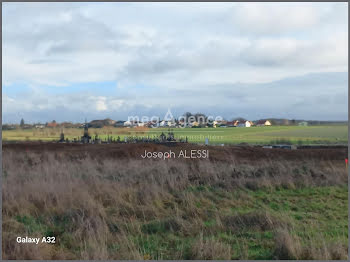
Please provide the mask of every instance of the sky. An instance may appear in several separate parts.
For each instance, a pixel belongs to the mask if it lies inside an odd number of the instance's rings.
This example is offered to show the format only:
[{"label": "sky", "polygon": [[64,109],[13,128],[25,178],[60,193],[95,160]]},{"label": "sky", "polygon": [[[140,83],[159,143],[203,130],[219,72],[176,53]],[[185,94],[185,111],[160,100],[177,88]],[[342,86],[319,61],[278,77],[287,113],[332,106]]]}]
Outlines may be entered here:
[{"label": "sky", "polygon": [[22,117],[27,123],[55,121],[82,122],[88,120],[110,118],[115,120],[126,119],[130,116],[164,116],[169,108],[175,118],[188,111],[194,113],[201,112],[215,117],[220,116],[230,120],[239,116],[252,120],[264,118],[281,118],[315,120],[348,120],[348,3],[171,3],[2,3],[2,123],[19,123]]}]

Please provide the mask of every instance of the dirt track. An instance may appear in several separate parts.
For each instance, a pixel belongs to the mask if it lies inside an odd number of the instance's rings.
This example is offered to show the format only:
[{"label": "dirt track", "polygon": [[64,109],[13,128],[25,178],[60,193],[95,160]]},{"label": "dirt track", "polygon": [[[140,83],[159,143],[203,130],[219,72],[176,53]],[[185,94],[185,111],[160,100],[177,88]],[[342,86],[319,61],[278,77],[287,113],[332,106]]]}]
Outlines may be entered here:
[{"label": "dirt track", "polygon": [[[19,143],[3,144],[3,151],[30,152],[40,153],[47,152],[55,152],[60,155],[64,154],[67,157],[75,158],[88,155],[95,159],[118,159],[122,158],[135,159],[141,159],[141,155],[146,151],[155,152],[165,152],[171,150],[177,154],[182,150],[198,150],[209,149],[209,161],[229,161],[233,159],[238,160],[248,160],[252,161],[268,159],[301,160],[311,159],[316,160],[340,160],[344,161],[348,154],[347,148],[308,149],[289,150],[287,149],[264,149],[259,147],[239,146],[204,146],[192,144],[179,144],[175,146],[170,146],[155,144],[91,144],[87,145],[81,144],[50,143],[28,142]],[[191,161],[191,159],[180,159],[183,161]]]}]

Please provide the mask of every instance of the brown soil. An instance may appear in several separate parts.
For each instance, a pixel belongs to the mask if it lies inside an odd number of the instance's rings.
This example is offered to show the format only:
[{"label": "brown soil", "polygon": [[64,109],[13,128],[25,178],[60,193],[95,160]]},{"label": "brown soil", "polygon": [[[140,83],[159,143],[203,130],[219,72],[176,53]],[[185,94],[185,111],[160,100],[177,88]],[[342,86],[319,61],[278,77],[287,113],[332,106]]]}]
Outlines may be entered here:
[{"label": "brown soil", "polygon": [[[3,144],[3,150],[10,150],[16,152],[32,152],[36,153],[49,152],[54,152],[75,158],[82,154],[84,155],[88,154],[92,159],[119,159],[123,158],[134,159],[141,159],[141,155],[146,151],[151,152],[165,152],[171,150],[177,154],[182,150],[187,150],[188,153],[191,150],[209,150],[209,161],[232,161],[233,158],[235,161],[244,160],[254,161],[261,160],[304,160],[308,159],[319,160],[336,160],[343,161],[348,155],[348,149],[344,147],[335,148],[313,149],[299,149],[295,150],[283,149],[265,149],[260,147],[244,146],[204,146],[193,144],[178,144],[173,146],[169,146],[158,144],[107,144],[91,144],[87,145],[81,144],[76,144],[33,142],[24,142],[18,143]],[[194,159],[180,159],[183,161],[191,161]],[[176,159],[168,159],[172,161]]]}]

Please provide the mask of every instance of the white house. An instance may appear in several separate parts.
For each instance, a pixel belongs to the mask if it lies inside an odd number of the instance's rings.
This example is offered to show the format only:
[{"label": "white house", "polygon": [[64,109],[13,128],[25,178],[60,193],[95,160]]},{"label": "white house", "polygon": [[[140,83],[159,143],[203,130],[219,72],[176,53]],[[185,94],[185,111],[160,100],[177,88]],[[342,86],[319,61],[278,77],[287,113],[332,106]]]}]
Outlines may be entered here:
[{"label": "white house", "polygon": [[239,122],[237,126],[238,127],[251,127],[251,122],[247,120],[245,121]]},{"label": "white house", "polygon": [[171,120],[172,121],[167,121],[167,126],[171,127],[175,127],[175,123],[176,125],[175,121]]},{"label": "white house", "polygon": [[128,120],[129,121],[125,121],[123,125],[126,127],[131,127],[135,125],[135,122],[132,122]]},{"label": "white house", "polygon": [[166,127],[167,125],[167,121],[163,120],[159,123],[160,128],[161,127]]},{"label": "white house", "polygon": [[271,126],[271,122],[268,120],[259,120],[256,125],[257,126]]}]

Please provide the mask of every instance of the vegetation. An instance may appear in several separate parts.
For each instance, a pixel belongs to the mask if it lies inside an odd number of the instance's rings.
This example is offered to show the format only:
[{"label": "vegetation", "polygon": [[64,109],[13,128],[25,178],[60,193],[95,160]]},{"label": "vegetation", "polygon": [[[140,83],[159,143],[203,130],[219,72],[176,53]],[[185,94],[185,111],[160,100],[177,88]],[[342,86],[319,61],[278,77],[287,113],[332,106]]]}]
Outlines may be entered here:
[{"label": "vegetation", "polygon": [[20,122],[20,127],[23,128],[25,124],[24,121],[23,117]]},{"label": "vegetation", "polygon": [[[298,155],[292,158],[292,151],[277,150],[278,158],[271,153],[262,155],[262,151],[243,150],[234,154],[225,148],[217,147],[214,153],[218,159],[187,161],[174,159],[169,161],[141,160],[129,156],[126,145],[119,155],[111,151],[103,156],[92,147],[77,146],[82,151],[78,154],[58,147],[54,150],[43,149],[39,152],[26,145],[27,150],[15,150],[19,145],[6,145],[3,152],[3,259],[10,259],[307,259],[347,259],[348,231],[348,208],[347,173],[343,161],[344,151],[298,150]],[[15,236],[57,236],[57,245],[15,245]]]},{"label": "vegetation", "polygon": [[[261,127],[239,128],[179,128],[173,129],[175,137],[182,138],[188,137],[188,142],[199,143],[204,143],[205,137],[208,137],[211,144],[237,144],[241,143],[256,144],[274,144],[278,143],[297,144],[347,144],[348,140],[348,127],[344,125],[334,125],[332,126],[279,126]],[[11,130],[2,130],[2,136],[4,141],[23,141],[27,140],[34,141],[51,141],[53,140],[58,141],[60,137],[61,129],[57,128],[43,128],[45,129]],[[109,136],[117,139],[118,135],[124,142],[124,136],[158,136],[163,132],[167,132],[168,128],[122,128],[106,127],[104,128],[90,128],[89,131],[92,136],[97,134],[100,138],[105,139]],[[64,131],[65,137],[69,139],[78,138],[82,135],[82,129],[78,128],[66,128]]]}]

